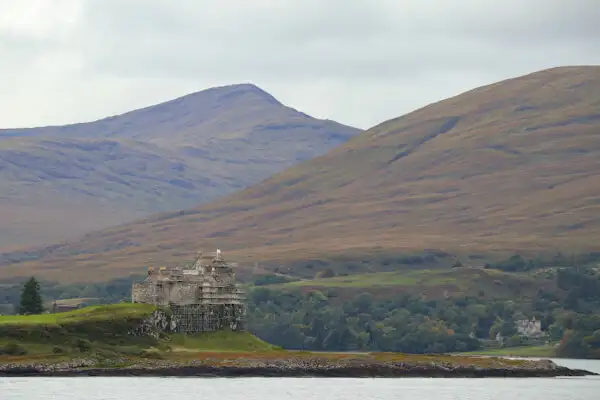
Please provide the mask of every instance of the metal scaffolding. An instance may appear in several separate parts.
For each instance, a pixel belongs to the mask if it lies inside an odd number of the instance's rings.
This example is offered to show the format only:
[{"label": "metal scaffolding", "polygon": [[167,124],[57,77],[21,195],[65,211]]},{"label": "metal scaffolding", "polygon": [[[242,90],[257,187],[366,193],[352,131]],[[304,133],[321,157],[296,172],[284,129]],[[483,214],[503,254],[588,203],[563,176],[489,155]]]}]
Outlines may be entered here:
[{"label": "metal scaffolding", "polygon": [[196,304],[192,305],[171,305],[171,309],[177,326],[176,331],[180,333],[210,332],[211,331],[230,330],[235,331],[244,330],[245,314],[245,306],[238,304]]}]

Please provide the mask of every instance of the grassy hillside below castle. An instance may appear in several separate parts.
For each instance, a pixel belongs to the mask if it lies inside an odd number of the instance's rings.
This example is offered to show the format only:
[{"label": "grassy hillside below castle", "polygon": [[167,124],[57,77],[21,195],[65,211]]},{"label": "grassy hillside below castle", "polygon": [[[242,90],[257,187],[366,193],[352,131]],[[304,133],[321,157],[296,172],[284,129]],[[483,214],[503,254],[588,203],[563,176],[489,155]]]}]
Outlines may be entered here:
[{"label": "grassy hillside below castle", "polygon": [[102,360],[122,357],[163,358],[183,352],[221,352],[234,351],[239,352],[270,351],[278,349],[247,332],[215,332],[192,335],[172,334],[163,333],[157,338],[132,332],[157,309],[154,305],[122,303],[117,304],[92,306],[64,313],[17,316],[0,316],[0,361],[24,361],[32,359],[86,357]]}]

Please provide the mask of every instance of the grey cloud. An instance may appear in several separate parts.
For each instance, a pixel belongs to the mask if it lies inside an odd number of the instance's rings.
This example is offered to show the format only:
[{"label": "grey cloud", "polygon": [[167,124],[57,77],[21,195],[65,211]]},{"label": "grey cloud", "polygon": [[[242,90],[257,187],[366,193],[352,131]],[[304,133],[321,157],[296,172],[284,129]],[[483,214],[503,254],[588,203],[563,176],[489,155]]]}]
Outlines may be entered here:
[{"label": "grey cloud", "polygon": [[[600,11],[598,0],[507,0],[503,1],[383,0],[224,0],[216,1],[192,0],[166,1],[158,0],[92,0],[69,3],[63,0],[65,9],[78,17],[63,33],[37,40],[9,38],[0,28],[0,56],[5,54],[20,62],[0,64],[15,81],[27,82],[28,64],[36,65],[35,74],[56,80],[56,88],[49,87],[48,96],[57,94],[59,85],[65,88],[63,96],[75,95],[83,87],[90,88],[98,98],[81,102],[80,116],[102,115],[145,105],[149,98],[158,99],[172,93],[165,85],[194,91],[213,85],[241,82],[254,82],[282,100],[311,114],[365,127],[475,86],[548,67],[571,64],[600,64],[600,26],[597,22]],[[61,54],[69,60],[68,73],[56,72]],[[146,85],[152,96],[121,93]],[[10,108],[0,112],[0,119],[9,121]],[[44,60],[54,60],[54,69],[44,68]],[[17,112],[21,125],[29,117],[23,113]],[[35,88],[23,86],[22,93],[35,93]],[[67,115],[55,109],[56,121]],[[71,117],[79,115],[76,109],[68,111]],[[11,40],[17,45],[3,44]]]},{"label": "grey cloud", "polygon": [[285,2],[270,13],[264,6],[256,9],[248,3],[223,1],[223,5],[235,4],[237,12],[212,12],[205,2],[187,2],[182,11],[167,7],[165,3],[144,2],[144,7],[136,6],[122,11],[119,25],[111,24],[112,19],[102,14],[103,3],[96,2],[98,9],[90,9],[90,28],[97,30],[97,47],[87,47],[91,67],[104,66],[110,73],[139,74],[168,74],[175,70],[184,74],[206,73],[210,72],[232,74],[236,70],[247,70],[254,74],[261,74],[304,77],[354,75],[371,72],[376,79],[389,77],[388,69],[401,76],[405,67],[409,70],[433,63],[443,67],[447,64],[466,64],[487,58],[487,53],[512,53],[519,56],[561,48],[565,41],[572,46],[574,40],[583,39],[590,46],[596,46],[599,31],[594,15],[600,6],[593,1],[577,1],[570,4],[561,1],[497,2],[498,6],[489,6],[490,2],[470,1],[454,2],[462,7],[453,7],[442,1],[308,1],[303,2]]}]

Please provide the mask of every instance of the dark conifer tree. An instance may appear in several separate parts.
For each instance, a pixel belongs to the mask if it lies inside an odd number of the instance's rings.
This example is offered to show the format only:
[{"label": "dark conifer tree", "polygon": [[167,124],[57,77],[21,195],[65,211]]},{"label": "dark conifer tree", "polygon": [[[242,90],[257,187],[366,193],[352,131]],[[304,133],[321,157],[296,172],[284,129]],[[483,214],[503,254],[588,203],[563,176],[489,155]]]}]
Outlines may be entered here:
[{"label": "dark conifer tree", "polygon": [[23,315],[32,314],[39,314],[43,312],[43,308],[39,282],[33,277],[30,277],[23,286],[23,290],[21,294],[19,313]]}]

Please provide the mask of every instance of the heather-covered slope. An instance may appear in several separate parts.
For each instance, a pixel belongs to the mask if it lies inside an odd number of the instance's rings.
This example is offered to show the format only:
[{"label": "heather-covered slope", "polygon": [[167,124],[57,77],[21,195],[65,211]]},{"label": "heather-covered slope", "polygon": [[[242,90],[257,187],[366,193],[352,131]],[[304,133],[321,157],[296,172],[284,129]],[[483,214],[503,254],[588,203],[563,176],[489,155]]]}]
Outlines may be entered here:
[{"label": "heather-covered slope", "polygon": [[[369,251],[375,247],[393,250],[434,248],[452,251],[527,250],[578,251],[600,247],[600,134],[600,67],[565,67],[547,70],[486,86],[428,106],[402,117],[382,123],[323,156],[289,169],[259,184],[201,207],[183,212],[160,214],[144,220],[94,233],[69,245],[22,254],[5,255],[0,276],[13,276],[32,272],[75,280],[124,275],[141,270],[148,262],[159,263],[181,261],[199,247],[220,247],[239,260],[306,259],[314,255],[353,251]],[[16,265],[10,260],[35,259]]]},{"label": "heather-covered slope", "polygon": [[283,105],[267,93],[253,85],[243,84],[210,89],[153,106],[93,122],[63,126],[0,130],[0,248],[55,242],[74,237],[93,229],[99,229],[156,212],[191,207],[258,182],[296,163],[322,154],[356,134],[359,130],[328,121],[315,119]]}]

